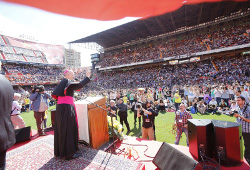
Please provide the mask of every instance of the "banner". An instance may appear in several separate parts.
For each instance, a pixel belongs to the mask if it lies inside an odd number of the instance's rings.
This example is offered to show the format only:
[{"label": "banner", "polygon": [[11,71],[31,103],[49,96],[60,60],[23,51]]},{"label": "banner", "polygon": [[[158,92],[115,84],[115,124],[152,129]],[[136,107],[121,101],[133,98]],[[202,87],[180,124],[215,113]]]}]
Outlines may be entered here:
[{"label": "banner", "polygon": [[45,56],[49,64],[63,64],[64,52],[64,47],[60,45],[54,45],[44,44],[28,41],[15,38],[11,37],[5,36],[9,41],[12,46],[24,48],[26,49],[37,50],[45,54]]}]

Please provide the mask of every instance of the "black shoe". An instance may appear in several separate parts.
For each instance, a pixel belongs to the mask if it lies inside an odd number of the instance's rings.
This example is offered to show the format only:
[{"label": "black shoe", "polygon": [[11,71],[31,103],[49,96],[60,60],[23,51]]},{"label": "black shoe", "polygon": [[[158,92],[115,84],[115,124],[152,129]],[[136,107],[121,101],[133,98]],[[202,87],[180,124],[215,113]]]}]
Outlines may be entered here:
[{"label": "black shoe", "polygon": [[126,134],[127,136],[130,132],[130,131],[129,129]]},{"label": "black shoe", "polygon": [[48,135],[44,132],[40,133],[39,132],[39,136],[44,136]]},{"label": "black shoe", "polygon": [[67,157],[65,157],[65,160],[70,160],[78,158],[84,156],[80,153],[76,153],[71,156]]}]

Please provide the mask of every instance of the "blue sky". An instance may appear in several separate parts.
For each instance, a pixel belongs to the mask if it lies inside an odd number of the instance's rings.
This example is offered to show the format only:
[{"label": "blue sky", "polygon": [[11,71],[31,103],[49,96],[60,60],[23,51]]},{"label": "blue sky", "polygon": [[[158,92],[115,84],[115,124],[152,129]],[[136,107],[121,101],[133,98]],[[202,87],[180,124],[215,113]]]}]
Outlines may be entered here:
[{"label": "blue sky", "polygon": [[[40,42],[43,43],[53,44],[64,45],[68,42],[85,37],[102,31],[131,21],[137,18],[125,18],[120,20],[114,21],[101,21],[85,19],[78,18],[56,14],[38,9],[21,5],[3,2],[0,0],[0,24],[1,22],[0,30],[0,34],[16,37],[18,38],[21,34],[24,34],[32,36]],[[82,52],[82,66],[90,65],[90,54],[95,53],[95,51],[78,48],[76,50]]]}]

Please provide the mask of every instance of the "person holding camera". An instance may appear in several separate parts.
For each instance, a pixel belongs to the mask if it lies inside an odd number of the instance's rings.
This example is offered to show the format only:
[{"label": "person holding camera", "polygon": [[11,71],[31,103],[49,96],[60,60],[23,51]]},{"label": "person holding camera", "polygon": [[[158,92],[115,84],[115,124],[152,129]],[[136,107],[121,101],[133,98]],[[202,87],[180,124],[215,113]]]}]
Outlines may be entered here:
[{"label": "person holding camera", "polygon": [[210,113],[215,114],[215,113],[217,110],[217,103],[214,99],[213,97],[212,99],[209,103],[207,112],[208,111]]},{"label": "person holding camera", "polygon": [[247,103],[246,102],[244,97],[240,96],[236,98],[236,101],[238,106],[235,112],[234,113],[234,117],[236,117],[236,122],[240,124],[241,124],[242,130],[242,135],[244,140],[245,150],[244,156],[249,165],[250,165],[250,105]]},{"label": "person holding camera", "polygon": [[139,122],[139,127],[141,124],[141,117],[138,118],[137,115],[137,111],[140,107],[140,103],[137,102],[137,100],[136,98],[132,104],[131,112],[132,110],[134,113],[134,122],[135,126],[137,122],[137,117]]},{"label": "person holding camera", "polygon": [[127,136],[130,132],[130,127],[128,122],[127,119],[128,114],[127,113],[127,106],[128,105],[124,104],[122,97],[121,99],[120,97],[119,102],[118,109],[119,107],[118,115],[120,118],[120,122],[123,127],[123,122],[124,122],[127,128],[127,132],[126,134]]},{"label": "person holding camera", "polygon": [[21,113],[21,107],[22,107],[19,103],[20,97],[21,99],[21,94],[17,93],[14,93],[14,99],[12,104],[11,119],[12,122],[14,126],[14,129],[18,128],[16,127],[20,128],[24,128],[25,127],[25,123],[20,115]]},{"label": "person holding camera", "polygon": [[151,104],[148,100],[145,104],[145,108],[144,109],[141,105],[140,107],[137,111],[137,116],[139,117],[143,116],[142,121],[143,119],[142,128],[142,138],[145,139],[149,138],[149,140],[153,140],[155,139],[154,136],[154,127],[153,129],[154,123],[154,119],[156,115],[157,117],[158,113],[151,108]]},{"label": "person holding camera", "polygon": [[34,112],[34,116],[36,120],[36,123],[38,131],[39,136],[45,136],[46,134],[43,129],[43,123],[42,123],[44,119],[46,109],[47,111],[49,107],[48,98],[50,98],[50,96],[49,94],[44,92],[44,86],[40,85],[42,86],[35,86],[32,91],[32,93],[30,97],[30,100],[33,101],[32,105],[32,109]]}]

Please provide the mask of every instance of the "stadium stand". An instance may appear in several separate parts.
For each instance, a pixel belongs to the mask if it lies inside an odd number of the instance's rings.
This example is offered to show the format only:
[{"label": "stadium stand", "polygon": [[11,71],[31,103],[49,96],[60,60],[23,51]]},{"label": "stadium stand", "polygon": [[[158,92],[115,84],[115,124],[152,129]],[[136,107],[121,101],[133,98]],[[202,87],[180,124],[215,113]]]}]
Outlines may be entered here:
[{"label": "stadium stand", "polygon": [[2,45],[6,45],[6,44],[2,36],[0,34],[0,43],[1,47]]},{"label": "stadium stand", "polygon": [[105,53],[105,56],[99,64],[102,68],[126,64],[164,58],[175,57],[177,58],[182,55],[188,55],[200,52],[241,45],[244,44],[249,44],[250,42],[249,30],[250,26],[249,20],[245,18],[241,19],[235,20],[218,25],[216,25],[205,28],[200,29],[177,35],[173,35],[172,37],[168,37],[168,39],[154,42],[147,43],[143,46],[138,45],[124,49],[122,49],[112,52]]},{"label": "stadium stand", "polygon": [[44,53],[40,51],[36,50],[26,49],[27,48],[16,47],[11,45],[8,40],[4,35],[0,35],[0,51],[1,55],[0,59],[5,60],[15,61],[19,62],[36,63],[48,64],[48,62]]}]

